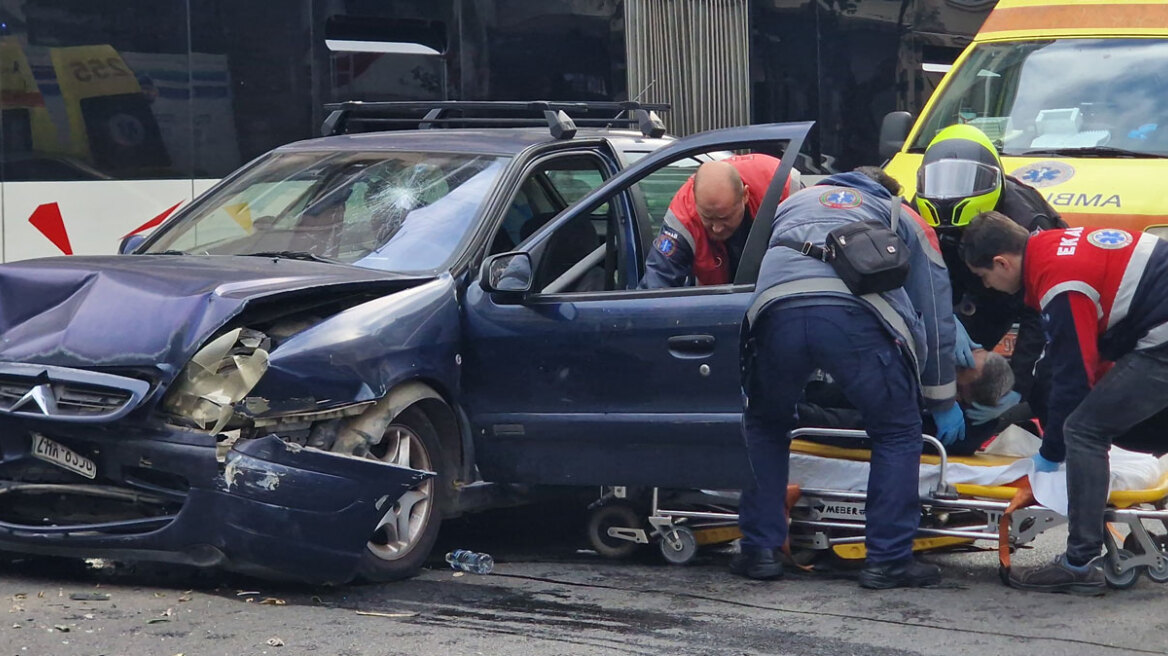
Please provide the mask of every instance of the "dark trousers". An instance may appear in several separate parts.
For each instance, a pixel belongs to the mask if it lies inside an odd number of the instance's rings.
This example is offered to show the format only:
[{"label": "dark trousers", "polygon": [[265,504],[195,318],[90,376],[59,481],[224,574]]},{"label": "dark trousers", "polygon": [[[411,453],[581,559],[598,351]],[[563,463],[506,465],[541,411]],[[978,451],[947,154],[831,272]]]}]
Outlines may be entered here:
[{"label": "dark trousers", "polygon": [[789,433],[796,425],[795,408],[809,375],[818,367],[829,373],[839,383],[846,397],[862,414],[873,444],[867,498],[866,544],[869,563],[880,563],[908,558],[920,518],[918,486],[922,428],[916,374],[889,333],[873,313],[859,304],[785,307],[780,302],[767,307],[755,321],[747,346],[745,382],[748,399],[743,421],[745,439],[757,487],[743,491],[739,510],[744,548],[778,548],[787,540],[787,524],[783,512],[789,465]]},{"label": "dark trousers", "polygon": [[1114,366],[1094,387],[1064,422],[1064,437],[1066,449],[1069,525],[1067,556],[1072,563],[1082,564],[1100,555],[1104,539],[1103,515],[1108,494],[1110,476],[1108,451],[1113,440],[1133,427],[1168,407],[1168,359],[1168,346],[1150,350],[1135,351],[1121,357]]}]

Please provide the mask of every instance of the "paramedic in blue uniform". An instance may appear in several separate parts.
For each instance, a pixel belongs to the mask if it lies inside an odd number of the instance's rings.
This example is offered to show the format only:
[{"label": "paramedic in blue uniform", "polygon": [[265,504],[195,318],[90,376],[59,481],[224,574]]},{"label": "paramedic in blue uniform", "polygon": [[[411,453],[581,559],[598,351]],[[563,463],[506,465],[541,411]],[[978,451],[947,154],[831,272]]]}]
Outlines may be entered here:
[{"label": "paramedic in blue uniform", "polygon": [[903,288],[862,297],[852,294],[830,265],[779,243],[785,241],[822,245],[829,231],[846,223],[869,220],[889,224],[896,183],[875,167],[862,167],[856,171],[834,175],[793,195],[779,206],[746,322],[743,379],[747,398],[743,421],[746,445],[756,481],[755,489],[744,490],[740,506],[741,552],[731,560],[731,573],[759,580],[781,577],[782,566],[775,556],[789,535],[783,506],[788,479],[789,433],[796,425],[796,406],[811,372],[821,368],[837,381],[848,400],[861,412],[872,444],[866,515],[866,562],[860,576],[860,586],[876,589],[933,585],[940,580],[940,569],[912,558],[912,542],[919,524],[918,476],[922,441],[921,399],[930,411],[943,441],[959,440],[965,429],[962,411],[955,401],[954,326],[948,274],[939,252],[928,243],[926,229],[907,206],[902,206],[896,232],[910,251],[910,274]]}]

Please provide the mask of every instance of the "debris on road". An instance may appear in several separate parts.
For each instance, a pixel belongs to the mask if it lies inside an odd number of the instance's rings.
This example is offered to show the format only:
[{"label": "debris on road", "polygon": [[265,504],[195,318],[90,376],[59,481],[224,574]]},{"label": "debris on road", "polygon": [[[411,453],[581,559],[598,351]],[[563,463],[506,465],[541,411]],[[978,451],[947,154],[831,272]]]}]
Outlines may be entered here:
[{"label": "debris on road", "polygon": [[107,593],[97,592],[74,592],[69,594],[69,599],[76,601],[110,601],[111,595]]},{"label": "debris on road", "polygon": [[272,637],[267,640],[267,645],[275,647],[280,647],[285,645],[284,641],[277,637]]},{"label": "debris on road", "polygon": [[365,616],[372,616],[392,618],[412,617],[418,614],[415,612],[401,612],[391,613],[372,611],[364,611],[358,610],[355,614]]}]

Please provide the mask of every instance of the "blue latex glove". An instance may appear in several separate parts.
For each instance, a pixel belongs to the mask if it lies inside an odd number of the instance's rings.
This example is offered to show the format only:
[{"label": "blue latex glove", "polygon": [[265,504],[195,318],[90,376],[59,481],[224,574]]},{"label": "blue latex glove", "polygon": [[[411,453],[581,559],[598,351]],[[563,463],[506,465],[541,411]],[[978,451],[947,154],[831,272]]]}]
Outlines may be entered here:
[{"label": "blue latex glove", "polygon": [[962,410],[955,401],[948,409],[941,411],[933,411],[932,416],[937,429],[937,437],[943,445],[949,446],[965,437],[966,433],[966,425]]},{"label": "blue latex glove", "polygon": [[972,352],[974,348],[981,348],[981,345],[973,342],[960,320],[954,317],[956,340],[954,352],[955,362],[957,367],[969,369],[975,366],[974,358]]},{"label": "blue latex glove", "polygon": [[1011,391],[1006,394],[994,405],[985,405],[977,403],[972,403],[970,407],[965,410],[965,416],[972,425],[979,425],[987,423],[996,419],[1009,409],[1021,401],[1021,395],[1016,391]]},{"label": "blue latex glove", "polygon": [[1036,453],[1032,458],[1036,472],[1041,472],[1048,473],[1057,471],[1059,467],[1060,463],[1051,461],[1042,456],[1040,453]]}]

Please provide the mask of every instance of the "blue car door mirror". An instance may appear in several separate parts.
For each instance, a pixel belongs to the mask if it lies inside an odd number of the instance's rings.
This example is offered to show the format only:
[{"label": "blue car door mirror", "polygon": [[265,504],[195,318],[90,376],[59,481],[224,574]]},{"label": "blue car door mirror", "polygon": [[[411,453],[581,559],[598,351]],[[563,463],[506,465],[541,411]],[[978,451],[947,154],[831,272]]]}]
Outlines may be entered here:
[{"label": "blue car door mirror", "polygon": [[530,291],[533,283],[533,272],[530,254],[523,252],[513,252],[500,254],[490,257],[484,262],[480,282],[484,290],[494,293],[522,294]]}]

